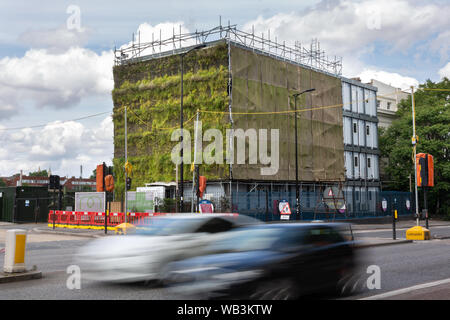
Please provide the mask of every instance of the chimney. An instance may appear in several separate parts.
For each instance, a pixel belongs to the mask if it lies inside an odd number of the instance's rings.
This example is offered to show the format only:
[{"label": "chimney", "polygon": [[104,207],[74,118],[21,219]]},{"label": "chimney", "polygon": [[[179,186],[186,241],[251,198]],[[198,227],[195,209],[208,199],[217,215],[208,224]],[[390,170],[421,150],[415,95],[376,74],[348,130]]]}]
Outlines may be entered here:
[{"label": "chimney", "polygon": [[22,180],[23,174],[23,170],[20,170],[20,175],[19,182],[18,186],[22,186]]}]

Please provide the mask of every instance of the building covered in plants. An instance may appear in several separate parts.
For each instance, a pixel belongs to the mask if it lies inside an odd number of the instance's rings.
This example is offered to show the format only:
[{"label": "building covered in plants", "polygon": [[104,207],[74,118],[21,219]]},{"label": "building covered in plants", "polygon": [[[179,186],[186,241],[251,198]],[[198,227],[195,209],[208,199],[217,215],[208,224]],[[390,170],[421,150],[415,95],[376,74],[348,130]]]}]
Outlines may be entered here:
[{"label": "building covered in plants", "polygon": [[[296,160],[295,155],[295,114],[297,119],[298,178],[300,182],[302,218],[328,211],[331,207],[346,216],[364,212],[369,214],[378,212],[379,188],[376,103],[376,88],[341,76],[340,60],[328,61],[317,46],[308,50],[297,45],[293,48],[238,30],[233,26],[224,27],[220,26],[209,31],[175,35],[169,39],[131,45],[116,51],[113,98],[114,106],[114,161],[117,199],[124,193],[125,129],[125,108],[127,120],[127,159],[133,165],[132,189],[151,183],[177,181],[177,169],[171,155],[178,141],[173,141],[173,132],[180,127],[181,83],[181,60],[183,56],[183,127],[190,131],[191,147],[183,150],[193,161],[194,155],[194,120],[201,120],[203,132],[213,128],[222,132],[223,162],[200,163],[199,172],[208,179],[206,198],[211,198],[221,211],[233,211],[263,214],[268,221],[277,213],[276,202],[286,198],[295,207]],[[277,168],[270,174],[261,169],[269,167],[268,162],[252,160],[252,156],[260,151],[262,138],[267,140],[266,155],[279,154]],[[257,149],[249,138],[245,140],[245,155],[238,160],[237,144],[232,134],[240,130],[245,133],[256,130],[258,142]],[[193,197],[191,163],[184,162],[184,199]],[[333,188],[340,207],[326,205],[322,195],[327,186]],[[298,96],[297,102],[293,95],[313,87],[315,91]],[[271,129],[278,129],[277,141],[272,142]],[[259,134],[262,128],[268,132],[264,137]],[[191,50],[201,43],[205,45],[197,50]],[[160,48],[169,46],[173,49],[164,51]],[[203,141],[203,148],[210,143]]]}]

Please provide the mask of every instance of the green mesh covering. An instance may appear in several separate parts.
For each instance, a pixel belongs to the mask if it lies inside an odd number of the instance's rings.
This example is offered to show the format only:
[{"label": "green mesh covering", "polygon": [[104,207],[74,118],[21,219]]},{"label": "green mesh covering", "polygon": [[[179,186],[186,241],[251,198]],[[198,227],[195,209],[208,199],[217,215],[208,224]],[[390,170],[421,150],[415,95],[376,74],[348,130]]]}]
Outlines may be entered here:
[{"label": "green mesh covering", "polygon": [[[297,101],[297,109],[307,109],[326,106],[337,105],[337,107],[304,112],[299,113],[298,126],[299,179],[305,181],[344,181],[343,135],[341,83],[340,79],[323,73],[318,72],[232,45],[231,49],[232,95],[232,112],[274,112],[294,110],[294,101],[292,94],[311,88],[317,89],[312,95],[308,93],[299,97]],[[295,133],[294,114],[251,115],[233,114],[234,129],[241,128],[245,130],[252,128],[279,129],[280,137],[279,145],[280,155],[279,161],[280,165],[277,175],[261,175],[260,169],[262,165],[237,164],[233,164],[233,178],[247,180],[295,180]]]},{"label": "green mesh covering", "polygon": [[[177,143],[170,140],[172,131],[179,126],[180,108],[180,54],[117,66],[113,69],[115,85],[112,95],[114,104],[114,162],[116,194],[120,197],[124,190],[124,106],[128,106],[128,160],[133,164],[132,190],[147,183],[158,181],[175,181],[175,166],[171,160],[171,151]],[[230,50],[232,85],[232,112],[276,112],[294,109],[293,93],[313,87],[316,92],[298,97],[298,109],[342,104],[340,79],[232,45]],[[213,46],[191,52],[184,58],[184,121],[194,118],[198,109],[223,113],[200,113],[204,131],[210,128],[218,129],[223,133],[224,153],[229,142],[225,138],[227,129],[232,128],[228,112],[230,98],[228,94],[229,70],[228,43],[221,42]],[[298,147],[299,151],[300,179],[304,181],[344,181],[344,169],[342,119],[342,107],[326,109],[299,113]],[[262,164],[248,164],[248,154],[244,165],[232,164],[232,179],[285,181],[295,179],[295,149],[294,114],[286,114],[256,115],[233,115],[233,129],[279,129],[280,166],[276,175],[261,176]],[[201,165],[201,173],[209,179],[229,179],[229,164]],[[191,132],[191,156],[193,160],[193,138],[194,120],[183,126]],[[184,166],[185,179],[190,179],[190,163]],[[207,146],[210,142],[203,142],[203,148]],[[270,131],[268,146],[270,151]]]}]

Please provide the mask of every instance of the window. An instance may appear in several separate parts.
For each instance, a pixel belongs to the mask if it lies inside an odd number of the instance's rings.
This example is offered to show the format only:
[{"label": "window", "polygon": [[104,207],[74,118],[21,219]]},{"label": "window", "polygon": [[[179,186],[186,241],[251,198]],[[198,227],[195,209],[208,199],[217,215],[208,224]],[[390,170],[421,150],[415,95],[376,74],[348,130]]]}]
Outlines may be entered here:
[{"label": "window", "polygon": [[377,100],[376,103],[377,108],[380,108],[381,103],[380,100]]},{"label": "window", "polygon": [[371,158],[367,158],[367,165],[369,169],[371,166]]},{"label": "window", "polygon": [[370,127],[368,124],[366,127],[366,134],[369,135],[370,135]]},{"label": "window", "polygon": [[387,102],[387,109],[390,110],[391,102]]},{"label": "window", "polygon": [[354,159],[354,166],[357,167],[358,167],[358,156],[355,156]]},{"label": "window", "polygon": [[357,133],[357,124],[355,123],[353,123],[353,132],[356,133]]}]

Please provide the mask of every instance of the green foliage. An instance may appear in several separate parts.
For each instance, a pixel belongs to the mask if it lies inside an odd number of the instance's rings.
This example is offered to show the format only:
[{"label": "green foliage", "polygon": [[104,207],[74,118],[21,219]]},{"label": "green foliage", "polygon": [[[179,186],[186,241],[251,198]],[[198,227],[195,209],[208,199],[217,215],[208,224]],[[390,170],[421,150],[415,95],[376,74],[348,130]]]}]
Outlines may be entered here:
[{"label": "green foliage", "polygon": [[[114,142],[115,150],[113,159],[116,195],[120,198],[124,191],[124,140],[125,135],[124,124],[124,107],[127,106],[127,157],[133,168],[131,190],[150,182],[161,181],[175,181],[176,177],[175,166],[171,159],[171,151],[180,142],[171,140],[172,132],[180,126],[181,82],[180,75],[180,55],[173,55],[168,57],[114,67],[115,88],[112,93],[114,104]],[[191,137],[191,159],[193,159],[194,120],[198,109],[212,111],[227,111],[229,100],[227,90],[228,80],[227,47],[223,45],[189,53],[184,59],[183,94],[183,108],[184,128],[189,130]],[[200,118],[203,124],[203,129],[216,128],[223,132],[230,127],[228,117],[210,113],[201,113]],[[206,175],[209,179],[222,177],[228,173],[224,165],[202,166],[202,175]],[[184,168],[185,176],[190,170],[188,163]]]},{"label": "green foliage", "polygon": [[[417,147],[417,153],[430,153],[434,158],[435,178],[435,187],[429,189],[429,208],[431,213],[446,214],[450,216],[450,167],[450,91],[436,91],[423,89],[450,89],[450,79],[444,78],[440,83],[434,83],[429,80],[418,89],[414,96],[415,105],[416,135],[420,138]],[[412,121],[412,104],[411,97],[401,102],[397,113],[399,117],[386,131],[380,131],[380,146],[381,156],[389,158],[389,164],[386,170],[389,182],[389,189],[394,190],[409,191],[409,175],[414,175],[413,149],[411,139],[413,134]]]},{"label": "green foliage", "polygon": [[41,171],[30,172],[28,175],[28,176],[33,177],[48,177],[48,173],[47,170],[39,170]]}]

